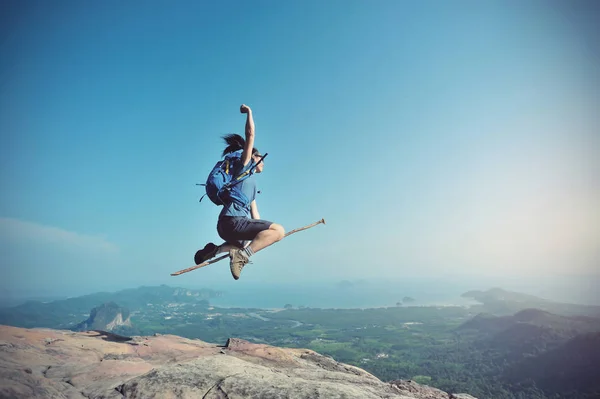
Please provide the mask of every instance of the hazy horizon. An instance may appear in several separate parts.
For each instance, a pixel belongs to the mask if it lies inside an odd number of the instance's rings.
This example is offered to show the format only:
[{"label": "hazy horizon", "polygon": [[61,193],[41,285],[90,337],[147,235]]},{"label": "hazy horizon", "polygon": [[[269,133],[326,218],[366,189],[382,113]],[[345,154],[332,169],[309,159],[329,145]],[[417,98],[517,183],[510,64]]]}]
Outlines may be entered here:
[{"label": "hazy horizon", "polygon": [[[113,293],[123,290],[164,285],[187,289],[208,289],[226,292],[223,299],[212,301],[215,306],[226,307],[265,307],[270,308],[281,307],[292,300],[294,306],[325,307],[370,307],[393,306],[405,296],[414,297],[417,305],[443,304],[464,305],[469,301],[460,297],[463,293],[473,290],[485,291],[494,288],[498,288],[535,296],[555,302],[600,306],[600,295],[596,288],[600,280],[596,275],[587,279],[561,280],[550,281],[542,279],[536,282],[512,278],[479,280],[438,278],[428,278],[412,279],[407,281],[347,280],[294,283],[255,282],[241,286],[234,284],[219,284],[200,286],[186,284],[183,280],[157,284],[107,286],[96,290],[83,287],[62,293],[57,293],[23,292],[16,295],[7,295],[3,293],[0,297],[0,306],[14,306],[29,300],[53,301],[105,292]],[[343,296],[350,294],[354,297],[352,301],[344,301]],[[347,305],[330,305],[333,303],[350,303]],[[341,296],[338,301],[335,296]]]},{"label": "hazy horizon", "polygon": [[[483,290],[494,286],[544,296],[551,295],[598,304],[600,280],[600,25],[593,2],[413,2],[309,1],[298,3],[258,2],[150,4],[140,1],[85,3],[68,0],[50,1],[3,2],[0,48],[0,233],[0,290],[10,299],[25,294],[62,295],[144,285],[215,287],[244,290],[263,284],[313,285],[319,282],[362,279],[415,284],[451,284]],[[328,223],[297,234],[255,255],[239,281],[233,281],[226,261],[173,278],[170,273],[192,266],[194,252],[208,242],[221,243],[215,228],[220,209],[201,197],[204,179],[223,151],[222,134],[243,132],[245,119],[238,109],[243,102],[254,109],[257,149],[268,153],[263,174],[258,176],[260,217],[282,224],[288,231],[325,218]]]}]

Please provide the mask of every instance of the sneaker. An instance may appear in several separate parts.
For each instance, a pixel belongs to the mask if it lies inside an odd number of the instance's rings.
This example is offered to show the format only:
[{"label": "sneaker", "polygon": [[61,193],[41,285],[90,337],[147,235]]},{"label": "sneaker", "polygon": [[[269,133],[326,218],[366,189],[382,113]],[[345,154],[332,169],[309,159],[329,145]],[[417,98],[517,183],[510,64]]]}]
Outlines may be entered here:
[{"label": "sneaker", "polygon": [[239,279],[241,272],[243,268],[249,261],[248,257],[240,250],[232,250],[229,252],[230,262],[230,268],[232,275],[235,280]]},{"label": "sneaker", "polygon": [[194,257],[195,264],[198,265],[204,262],[209,259],[213,258],[217,254],[218,246],[212,243],[207,243],[203,249],[197,251]]}]

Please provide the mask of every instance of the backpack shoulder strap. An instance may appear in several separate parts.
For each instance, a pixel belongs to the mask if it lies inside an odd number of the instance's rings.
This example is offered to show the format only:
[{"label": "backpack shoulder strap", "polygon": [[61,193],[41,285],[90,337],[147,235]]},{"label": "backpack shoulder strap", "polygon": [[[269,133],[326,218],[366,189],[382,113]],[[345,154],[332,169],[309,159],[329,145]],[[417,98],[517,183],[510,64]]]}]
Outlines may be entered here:
[{"label": "backpack shoulder strap", "polygon": [[230,187],[244,180],[253,174],[256,168],[263,160],[268,154],[269,153],[266,153],[262,156],[261,156],[260,160],[253,165],[247,170],[236,177],[232,179],[232,181],[227,185]]}]

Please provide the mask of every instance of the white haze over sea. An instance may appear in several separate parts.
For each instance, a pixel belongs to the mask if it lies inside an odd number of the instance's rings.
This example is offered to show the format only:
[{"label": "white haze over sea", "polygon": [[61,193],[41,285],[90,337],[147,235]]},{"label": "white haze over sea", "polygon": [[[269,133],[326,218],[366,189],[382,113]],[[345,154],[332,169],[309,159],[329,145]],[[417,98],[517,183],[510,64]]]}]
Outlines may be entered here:
[{"label": "white haze over sea", "polygon": [[475,304],[473,300],[461,297],[463,293],[472,290],[485,290],[495,287],[537,296],[550,300],[561,302],[600,305],[600,300],[591,280],[583,281],[578,279],[546,281],[542,278],[528,279],[492,278],[488,281],[478,281],[425,278],[400,281],[341,280],[337,282],[326,282],[305,284],[292,282],[279,284],[267,283],[237,284],[233,283],[209,288],[224,291],[224,296],[210,300],[212,305],[224,307],[269,308],[281,308],[288,304],[297,307],[301,306],[317,308],[362,308],[395,306],[406,297],[412,297],[415,301],[406,305],[430,306],[435,305],[446,306],[450,305],[467,306]]}]

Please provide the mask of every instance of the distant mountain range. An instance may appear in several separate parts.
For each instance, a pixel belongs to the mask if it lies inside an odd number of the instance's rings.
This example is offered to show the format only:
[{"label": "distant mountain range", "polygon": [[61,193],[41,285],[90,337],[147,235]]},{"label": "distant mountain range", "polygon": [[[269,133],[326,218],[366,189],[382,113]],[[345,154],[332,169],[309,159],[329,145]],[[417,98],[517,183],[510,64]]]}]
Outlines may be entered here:
[{"label": "distant mountain range", "polygon": [[506,290],[499,288],[493,288],[486,291],[481,291],[477,290],[469,291],[461,295],[463,298],[471,298],[483,304],[487,312],[499,315],[509,315],[524,309],[535,308],[562,315],[583,315],[596,317],[600,317],[600,306],[572,304],[556,302],[530,295]]},{"label": "distant mountain range", "polygon": [[[457,332],[464,342],[468,342],[465,352],[471,354],[486,354],[490,363],[502,365],[497,376],[508,386],[513,386],[516,392],[524,386],[533,386],[551,396],[558,394],[562,397],[587,399],[600,398],[600,318],[579,315],[569,316],[554,314],[541,309],[529,308],[508,316],[499,316],[487,313],[480,313],[457,328]],[[493,309],[496,300],[515,306],[518,300],[522,307],[540,299],[517,293],[507,293],[501,290],[483,293],[486,309],[491,303]],[[583,311],[575,305],[558,304],[558,309],[578,313]],[[557,305],[549,301],[542,301],[546,308],[553,308]],[[477,359],[467,359],[467,363],[476,364]],[[595,311],[594,307],[582,307],[587,310]]]},{"label": "distant mountain range", "polygon": [[497,333],[520,324],[528,324],[541,327],[549,327],[557,331],[563,332],[567,335],[596,331],[600,330],[600,318],[584,316],[563,316],[554,314],[543,310],[530,308],[522,310],[511,316],[497,316],[489,314],[480,314],[476,316],[462,325],[460,329],[475,329],[482,333]]},{"label": "distant mountain range", "polygon": [[87,318],[91,310],[99,306],[112,302],[131,311],[142,309],[148,304],[189,303],[194,303],[199,306],[208,307],[210,299],[222,296],[221,292],[208,289],[196,290],[163,285],[159,286],[143,286],[138,288],[122,290],[114,292],[103,292],[72,298],[48,302],[30,301],[14,307],[0,308],[0,324],[28,328],[43,327],[60,329],[71,328]]},{"label": "distant mountain range", "polygon": [[560,345],[570,339],[582,334],[600,331],[600,318],[581,316],[561,316],[537,309],[525,309],[511,316],[496,316],[488,314],[479,314],[458,328],[464,334],[471,333],[476,336],[480,347],[485,347],[504,352],[509,356],[512,354],[520,356],[524,354],[537,354]]},{"label": "distant mountain range", "polygon": [[564,397],[575,392],[581,392],[581,398],[600,398],[600,331],[576,336],[557,348],[548,351],[538,356],[526,359],[516,366],[511,368],[502,377],[515,385],[522,384],[526,381],[536,381],[537,387],[547,392],[559,393],[560,397]]}]

